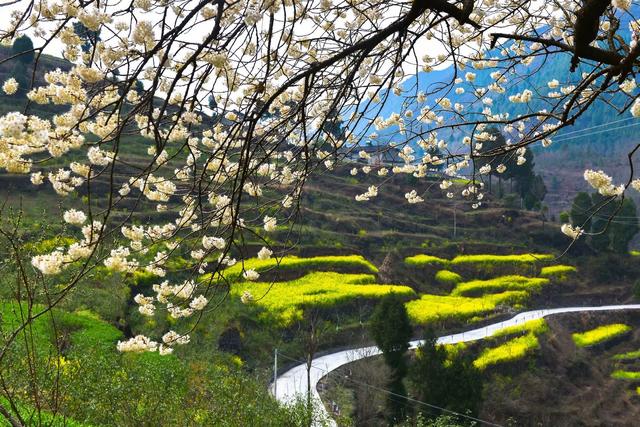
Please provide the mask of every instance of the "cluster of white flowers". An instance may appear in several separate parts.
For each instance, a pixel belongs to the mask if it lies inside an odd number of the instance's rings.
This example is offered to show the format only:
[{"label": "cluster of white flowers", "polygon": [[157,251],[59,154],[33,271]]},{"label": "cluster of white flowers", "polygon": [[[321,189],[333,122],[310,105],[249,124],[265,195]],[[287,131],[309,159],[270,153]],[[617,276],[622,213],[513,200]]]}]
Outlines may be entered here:
[{"label": "cluster of white flowers", "polygon": [[246,280],[253,281],[257,280],[260,276],[260,275],[256,270],[252,269],[248,269],[243,272],[243,276]]},{"label": "cluster of white flowers", "polygon": [[575,240],[582,234],[583,234],[583,230],[579,227],[575,227],[570,224],[569,224],[564,223],[561,227],[561,232],[572,239]]},{"label": "cluster of white flowers", "polygon": [[258,259],[263,260],[265,260],[270,259],[273,253],[274,252],[265,247],[262,247],[260,251],[259,251],[257,255]]},{"label": "cluster of white flowers", "polygon": [[604,196],[619,196],[623,194],[625,190],[624,185],[615,186],[612,182],[612,178],[602,171],[586,170],[584,173],[584,179],[600,194]]},{"label": "cluster of white flowers", "polygon": [[63,216],[65,222],[69,223],[70,224],[79,225],[83,224],[86,220],[87,219],[85,214],[81,211],[76,210],[74,209],[70,209],[65,212]]},{"label": "cluster of white flowers", "polygon": [[419,203],[425,201],[422,197],[417,194],[416,190],[412,190],[411,192],[405,194],[405,198],[407,199],[408,203],[413,204]]},{"label": "cluster of white flowers", "polygon": [[[14,112],[0,116],[0,170],[29,175],[34,186],[48,182],[60,197],[110,181],[110,210],[140,209],[152,213],[152,224],[134,225],[135,214],[114,226],[113,215],[69,209],[63,213],[64,222],[81,228],[83,239],[32,258],[32,265],[44,275],[58,274],[79,260],[89,257],[108,236],[119,236],[103,262],[108,268],[128,274],[143,271],[162,277],[170,275],[165,264],[174,253],[189,254],[188,267],[201,274],[211,270],[209,263],[218,256],[217,270],[238,262],[224,251],[235,247],[235,228],[277,230],[280,209],[290,209],[298,199],[310,171],[322,168],[337,171],[341,153],[351,148],[367,164],[351,168],[351,176],[366,176],[368,189],[354,199],[368,202],[385,188],[369,181],[406,173],[417,179],[438,176],[440,188],[450,199],[459,194],[477,209],[484,197],[481,183],[454,187],[453,182],[473,169],[470,164],[497,138],[489,128],[503,123],[507,156],[514,150],[516,166],[527,163],[526,145],[539,141],[547,148],[554,133],[565,125],[557,120],[567,112],[567,124],[589,99],[622,91],[630,101],[638,87],[633,76],[602,90],[586,83],[591,75],[577,73],[575,79],[553,78],[539,87],[521,87],[523,79],[509,71],[517,68],[524,74],[540,55],[553,55],[545,40],[560,40],[572,47],[578,2],[476,2],[470,16],[453,18],[433,4],[433,11],[444,19],[416,19],[407,23],[406,37],[384,37],[363,60],[350,53],[340,56],[341,49],[389,27],[392,17],[385,2],[358,7],[350,2],[320,1],[316,6],[288,9],[289,2],[227,2],[218,6],[195,3],[173,8],[177,31],[161,32],[165,19],[152,11],[158,6],[153,0],[136,0],[124,11],[111,5],[92,7],[67,0],[60,2],[39,2],[20,19],[12,19],[2,41],[31,30],[48,45],[59,44],[70,67],[46,72],[31,88],[20,88],[15,78],[6,80],[2,88],[7,95],[28,89],[27,98],[34,104],[56,106],[60,113],[45,119]],[[208,305],[206,295],[195,296],[196,284],[189,281],[172,287],[167,281],[155,286],[156,297],[135,296],[141,313],[152,316],[163,303],[173,318],[188,316]],[[435,45],[432,52],[418,55],[424,73],[455,63],[456,77],[427,92],[408,88],[404,63],[390,74],[388,64],[412,56],[418,33]],[[406,141],[389,145],[401,159],[396,165],[377,164],[376,156],[361,146],[365,142],[386,139],[391,133]],[[83,40],[66,24],[75,19],[91,30],[121,36],[102,39],[90,55],[82,50]],[[598,40],[607,40],[613,23],[629,13],[631,0],[614,0],[598,29]],[[584,178],[603,195],[620,195],[624,190],[602,172],[587,171]],[[124,147],[131,132],[148,142],[146,164],[132,164]],[[283,41],[275,56],[268,46],[263,16],[276,16]],[[156,349],[165,355],[173,350],[165,340],[160,345],[141,335],[118,345],[129,349]],[[485,36],[487,29],[505,25],[512,34],[537,37],[534,43]],[[616,38],[620,52],[629,52],[640,37],[640,23],[629,21],[632,39]],[[211,124],[202,107],[203,94],[211,94],[220,119]],[[444,128],[461,130],[462,148],[445,138],[437,132]],[[397,111],[380,108],[390,94],[404,98]],[[483,164],[478,174],[505,173],[506,164]],[[517,116],[499,111],[505,99],[521,105]],[[409,204],[424,202],[416,188],[402,190]],[[148,111],[139,107],[153,96],[167,101]],[[261,215],[247,214],[246,197],[254,197]],[[192,43],[203,36],[209,40],[206,49],[193,49]],[[318,67],[315,79],[298,79],[311,67]],[[258,280],[259,273],[250,269],[243,272],[245,280]],[[639,98],[629,107],[632,115],[640,118]],[[263,247],[256,256],[266,261],[274,252]],[[259,58],[268,59],[269,67],[253,67]],[[197,70],[189,82],[181,70]],[[314,37],[305,37],[301,28],[312,28]],[[49,158],[56,158],[55,169],[44,165]],[[404,14],[411,4],[405,3],[396,12]],[[358,97],[343,95],[342,86]],[[633,181],[632,187],[640,190],[640,181]],[[243,295],[243,303],[253,298]]]},{"label": "cluster of white flowers", "polygon": [[2,87],[3,92],[8,95],[13,95],[17,92],[19,85],[15,78],[11,77],[5,81]]},{"label": "cluster of white flowers", "polygon": [[241,296],[241,301],[243,304],[247,304],[253,301],[254,299],[253,295],[247,290],[244,290]]},{"label": "cluster of white flowers", "polygon": [[372,186],[369,186],[366,192],[355,196],[355,200],[358,201],[368,201],[372,198],[376,197],[378,194],[378,187],[374,185],[370,185]]}]

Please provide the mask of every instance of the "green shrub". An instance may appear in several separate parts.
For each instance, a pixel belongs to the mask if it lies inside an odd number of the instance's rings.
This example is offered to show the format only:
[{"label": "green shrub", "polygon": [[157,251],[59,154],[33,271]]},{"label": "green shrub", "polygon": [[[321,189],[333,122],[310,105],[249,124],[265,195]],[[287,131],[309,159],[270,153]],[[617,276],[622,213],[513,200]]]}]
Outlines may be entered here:
[{"label": "green shrub", "polygon": [[462,281],[462,276],[454,272],[447,270],[439,270],[435,276],[435,280],[441,284],[446,285],[455,285]]},{"label": "green shrub", "polygon": [[580,347],[585,347],[595,345],[611,339],[626,333],[631,330],[630,326],[623,324],[609,324],[611,325],[606,325],[581,333],[574,333],[572,336],[576,345]]}]

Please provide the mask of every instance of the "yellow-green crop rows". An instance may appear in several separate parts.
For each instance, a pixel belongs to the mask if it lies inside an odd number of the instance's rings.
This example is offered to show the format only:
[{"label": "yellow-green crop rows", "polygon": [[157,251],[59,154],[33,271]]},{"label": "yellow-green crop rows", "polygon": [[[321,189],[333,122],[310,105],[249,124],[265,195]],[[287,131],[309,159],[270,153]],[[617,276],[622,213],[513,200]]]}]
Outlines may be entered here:
[{"label": "yellow-green crop rows", "polygon": [[575,272],[576,268],[572,266],[566,265],[554,265],[552,266],[546,266],[541,269],[540,276],[544,277],[551,278],[563,281],[566,280],[568,275]]},{"label": "yellow-green crop rows", "polygon": [[636,350],[636,351],[627,352],[627,353],[618,354],[614,356],[613,357],[614,360],[632,360],[640,358],[640,350]]},{"label": "yellow-green crop rows", "polygon": [[494,333],[491,338],[507,337],[505,336],[527,333],[538,335],[545,333],[548,329],[548,325],[544,319],[537,319],[525,322],[519,325],[516,325],[499,330]]},{"label": "yellow-green crop rows", "polygon": [[582,333],[574,333],[572,336],[576,345],[580,347],[585,347],[595,345],[619,336],[631,330],[630,326],[623,324],[611,324],[609,325],[604,325]]},{"label": "yellow-green crop rows", "polygon": [[287,256],[280,258],[272,258],[265,260],[261,260],[257,258],[253,258],[240,262],[233,266],[224,270],[223,274],[226,279],[232,281],[239,280],[242,276],[242,272],[251,269],[261,273],[272,270],[299,270],[307,272],[318,271],[332,271],[344,269],[350,269],[370,273],[377,273],[378,269],[370,262],[363,257],[358,255],[349,255],[345,256],[321,256],[306,258],[301,258],[294,256]]},{"label": "yellow-green crop rows", "polygon": [[382,297],[392,292],[407,298],[415,297],[415,293],[410,287],[406,286],[375,284],[375,276],[368,274],[344,274],[332,272],[312,272],[298,279],[286,282],[269,283],[265,282],[241,282],[232,285],[232,294],[238,296],[247,291],[253,296],[253,304],[265,309],[266,318],[273,316],[280,325],[286,326],[302,318],[304,309],[308,307],[329,307],[361,298],[373,299]]},{"label": "yellow-green crop rows", "polygon": [[636,371],[632,371],[616,370],[611,375],[612,378],[623,380],[640,380],[640,372]]},{"label": "yellow-green crop rows", "polygon": [[409,316],[415,323],[424,324],[452,318],[462,320],[489,313],[495,310],[498,305],[505,304],[511,305],[521,303],[527,299],[529,294],[525,291],[509,291],[500,293],[487,295],[475,298],[459,296],[444,296],[427,294],[423,294],[420,299],[409,301],[406,305]]},{"label": "yellow-green crop rows", "polygon": [[455,285],[463,280],[462,276],[457,273],[447,270],[439,270],[435,276],[435,280],[440,283],[444,285]]},{"label": "yellow-green crop rows", "polygon": [[491,365],[514,361],[522,358],[531,353],[540,346],[536,334],[531,333],[529,334],[515,338],[497,347],[485,349],[473,363],[478,369],[484,369]]},{"label": "yellow-green crop rows", "polygon": [[545,278],[532,278],[516,275],[511,275],[507,276],[503,276],[487,280],[475,280],[458,284],[451,294],[456,296],[460,295],[465,296],[476,295],[491,292],[513,290],[524,290],[532,292],[537,292],[541,290],[542,286],[548,284],[549,280]]}]

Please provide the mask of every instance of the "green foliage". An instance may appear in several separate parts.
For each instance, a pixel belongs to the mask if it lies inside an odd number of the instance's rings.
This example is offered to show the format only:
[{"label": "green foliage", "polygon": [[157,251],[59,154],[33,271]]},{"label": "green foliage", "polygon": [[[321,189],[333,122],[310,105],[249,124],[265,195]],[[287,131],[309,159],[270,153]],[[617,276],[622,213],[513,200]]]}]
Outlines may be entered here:
[{"label": "green foliage", "polygon": [[323,307],[328,308],[360,298],[375,299],[381,298],[392,292],[406,299],[416,295],[410,287],[404,286],[375,284],[375,276],[368,274],[344,274],[332,272],[313,272],[293,281],[285,282],[241,282],[232,285],[232,294],[238,297],[245,291],[249,291],[255,299],[253,305],[257,305],[265,310],[264,320],[275,318],[279,325],[286,326],[302,318],[305,307]]},{"label": "green foliage", "polygon": [[[42,410],[38,411],[35,407],[23,404],[23,403],[14,401],[13,403],[16,407],[18,413],[27,426],[69,427],[92,427],[88,424],[80,423],[74,420],[59,414],[55,414],[46,410]],[[11,404],[11,402],[0,395],[0,402],[4,407],[9,408]],[[0,425],[3,425],[4,419],[0,417]]]},{"label": "green foliage", "polygon": [[265,260],[253,258],[244,261],[224,270],[223,275],[227,280],[234,281],[241,279],[243,270],[247,270],[252,269],[260,273],[271,271],[282,271],[299,270],[304,272],[315,271],[339,271],[344,269],[360,271],[370,273],[378,273],[377,268],[363,257],[358,255],[349,255],[347,256],[322,256],[306,258],[300,258],[293,256],[287,256],[280,258],[272,258]]},{"label": "green foliage", "polygon": [[454,319],[463,320],[471,318],[475,316],[489,313],[495,310],[499,305],[506,304],[515,304],[524,302],[529,296],[528,292],[524,291],[508,291],[495,294],[488,294],[481,297],[445,296],[425,294],[418,300],[409,301],[406,305],[410,317],[413,322],[419,324],[426,324],[435,322],[441,320]]},{"label": "green foliage", "polygon": [[611,375],[611,377],[615,379],[626,380],[634,380],[632,381],[640,380],[640,372],[633,371],[615,370]]},{"label": "green foliage", "polygon": [[473,363],[475,367],[482,370],[491,365],[519,360],[532,352],[540,346],[536,334],[530,333],[523,336],[515,338],[497,347],[485,349]]},{"label": "green foliage", "polygon": [[586,232],[590,232],[591,228],[591,216],[593,207],[592,200],[589,194],[585,192],[579,192],[574,199],[570,211],[570,215],[571,223],[582,228]]},{"label": "green foliage", "polygon": [[541,290],[542,286],[548,284],[549,280],[545,278],[532,278],[515,275],[503,276],[487,280],[476,280],[467,282],[459,283],[450,295],[457,296],[467,296],[480,295],[491,292],[504,291],[526,290],[532,292],[537,292]]},{"label": "green foliage", "polygon": [[410,380],[414,391],[420,400],[458,412],[470,411],[471,415],[476,415],[481,402],[482,390],[482,378],[477,369],[472,366],[462,353],[459,347],[455,347],[455,351],[447,351],[448,346],[438,345],[435,335],[432,330],[427,330],[423,344],[416,350],[416,357],[410,371]]},{"label": "green foliage", "polygon": [[422,254],[412,256],[404,259],[405,264],[420,267],[420,266],[433,265],[445,266],[449,264],[449,260],[430,255]]},{"label": "green foliage", "polygon": [[49,253],[53,251],[59,247],[65,247],[73,244],[76,240],[72,238],[68,237],[60,236],[55,236],[55,237],[43,240],[38,242],[26,243],[23,245],[23,249],[31,252],[36,255],[41,254]]},{"label": "green foliage", "polygon": [[582,333],[575,333],[571,335],[576,345],[580,347],[586,347],[598,344],[626,333],[631,330],[630,326],[623,324],[612,324],[608,325],[604,325]]},{"label": "green foliage", "polygon": [[390,423],[394,424],[406,418],[407,401],[397,396],[407,396],[403,381],[407,371],[407,365],[405,354],[409,347],[408,343],[411,338],[413,331],[406,309],[400,296],[389,292],[377,305],[370,319],[370,330],[375,343],[382,352],[385,362],[392,372],[388,387],[396,396],[389,396],[387,403],[387,417]]},{"label": "green foliage", "polygon": [[[173,355],[161,357],[158,353],[118,354],[115,348],[115,341],[122,338],[121,332],[88,312],[68,313],[56,309],[35,319],[8,351],[3,378],[12,385],[12,399],[17,399],[21,414],[29,416],[34,421],[28,425],[76,426],[93,425],[144,426],[166,425],[265,426],[306,426],[311,424],[310,415],[301,403],[283,409],[269,394],[261,378],[245,373],[232,358],[211,354],[195,362],[189,362]],[[0,325],[6,332],[21,325],[22,313],[26,312],[26,304],[0,303]],[[39,386],[39,403],[46,410],[38,414],[31,399],[31,378],[35,371]],[[26,358],[26,344],[32,351],[32,364]],[[55,399],[56,393],[62,393],[63,399]],[[242,410],[237,410],[238,401],[243,403]]]},{"label": "green foliage", "polygon": [[398,294],[391,292],[386,295],[377,305],[370,319],[370,328],[372,336],[388,362],[393,361],[386,358],[393,357],[398,354],[404,354],[408,349],[408,343],[412,334],[412,329],[406,309],[401,298]]},{"label": "green foliage", "polygon": [[444,285],[455,285],[462,281],[462,276],[454,272],[447,270],[441,270],[436,273],[435,278],[436,281]]},{"label": "green foliage", "polygon": [[17,56],[16,59],[24,64],[30,64],[34,61],[35,55],[34,50],[33,52],[34,46],[32,40],[26,35],[24,35],[15,39],[12,48],[12,55]]},{"label": "green foliage", "polygon": [[557,280],[562,281],[566,280],[567,276],[571,273],[576,272],[576,268],[574,266],[564,265],[556,265],[552,266],[546,266],[541,269],[540,276],[557,279]]},{"label": "green foliage", "polygon": [[635,203],[632,198],[625,198],[619,211],[609,227],[609,231],[611,243],[611,249],[618,254],[627,254],[629,245],[631,241],[640,230],[638,223],[637,211]]},{"label": "green foliage", "polygon": [[570,220],[570,215],[568,212],[564,211],[561,211],[559,215],[559,221],[562,223],[568,223],[572,220]]},{"label": "green foliage", "polygon": [[593,193],[591,197],[594,208],[598,210],[598,214],[592,220],[592,225],[591,230],[594,235],[590,236],[590,244],[593,249],[601,252],[608,251],[611,243],[608,220],[614,213],[616,208],[616,203],[611,201],[607,202],[610,198],[606,198],[598,193]]}]

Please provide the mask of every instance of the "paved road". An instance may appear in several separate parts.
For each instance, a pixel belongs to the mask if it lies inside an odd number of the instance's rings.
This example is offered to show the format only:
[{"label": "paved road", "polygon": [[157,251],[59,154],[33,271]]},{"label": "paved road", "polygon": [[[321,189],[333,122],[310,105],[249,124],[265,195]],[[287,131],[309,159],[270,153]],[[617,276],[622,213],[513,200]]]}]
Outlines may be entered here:
[{"label": "paved road", "polygon": [[[613,311],[624,310],[640,310],[640,304],[632,305],[613,305],[594,307],[571,307],[535,310],[521,313],[510,319],[483,327],[456,334],[439,337],[437,343],[450,344],[473,341],[489,337],[499,330],[533,320],[556,314],[576,312]],[[311,372],[312,398],[317,402],[319,407],[325,410],[317,390],[317,385],[321,378],[340,367],[354,361],[380,354],[378,347],[373,346],[356,349],[341,351],[321,356],[314,360]],[[300,364],[280,375],[274,384],[270,385],[270,390],[281,403],[290,403],[298,397],[307,395],[307,373],[305,364]],[[412,350],[422,344],[422,339],[410,342]],[[326,418],[334,425],[335,424],[326,411],[320,415]]]}]

